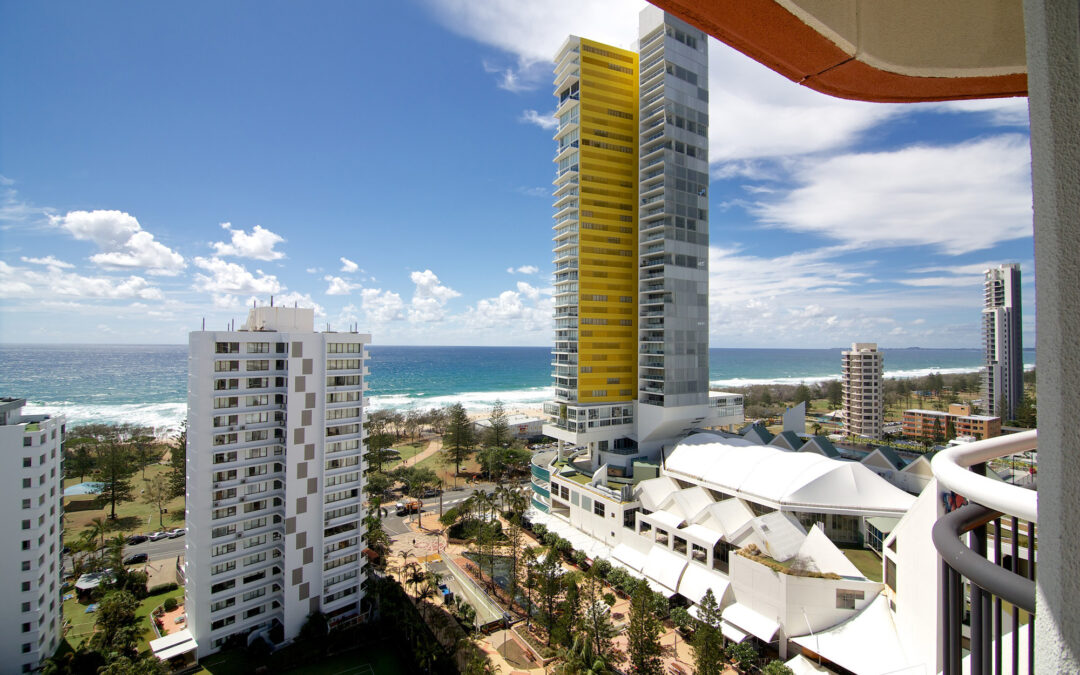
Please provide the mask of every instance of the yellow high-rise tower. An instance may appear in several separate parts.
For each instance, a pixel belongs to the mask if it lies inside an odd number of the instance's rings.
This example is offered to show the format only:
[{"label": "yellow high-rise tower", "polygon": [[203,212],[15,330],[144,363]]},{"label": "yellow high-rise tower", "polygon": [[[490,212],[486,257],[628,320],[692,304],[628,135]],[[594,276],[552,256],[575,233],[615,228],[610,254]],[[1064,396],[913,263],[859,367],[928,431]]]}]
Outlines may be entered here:
[{"label": "yellow high-rise tower", "polygon": [[638,182],[638,57],[636,53],[574,36],[567,40],[556,58],[555,95],[559,98],[555,190],[555,304],[556,338],[553,361],[556,395],[548,410],[559,428],[574,433],[579,442],[593,436],[605,451],[620,431],[611,427],[633,424],[633,403],[637,394],[637,298],[638,238],[636,230]]}]

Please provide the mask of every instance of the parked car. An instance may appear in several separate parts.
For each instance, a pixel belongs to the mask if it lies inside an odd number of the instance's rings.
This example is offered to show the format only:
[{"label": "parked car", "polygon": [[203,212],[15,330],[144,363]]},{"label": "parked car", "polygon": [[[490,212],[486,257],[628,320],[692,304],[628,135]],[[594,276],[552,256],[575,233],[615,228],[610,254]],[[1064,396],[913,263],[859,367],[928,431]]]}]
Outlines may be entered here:
[{"label": "parked car", "polygon": [[125,558],[123,562],[124,565],[131,565],[148,562],[148,553],[136,553]]},{"label": "parked car", "polygon": [[168,538],[177,538],[186,535],[186,528],[177,528],[168,532]]},{"label": "parked car", "polygon": [[134,545],[142,543],[148,541],[148,537],[146,535],[138,534],[134,534],[127,537],[126,543],[130,545]]},{"label": "parked car", "polygon": [[423,492],[421,496],[424,498],[434,497],[440,494],[441,490],[435,488],[431,488]]},{"label": "parked car", "polygon": [[169,537],[168,533],[164,531],[159,531],[148,534],[147,537],[150,541],[156,541]]}]

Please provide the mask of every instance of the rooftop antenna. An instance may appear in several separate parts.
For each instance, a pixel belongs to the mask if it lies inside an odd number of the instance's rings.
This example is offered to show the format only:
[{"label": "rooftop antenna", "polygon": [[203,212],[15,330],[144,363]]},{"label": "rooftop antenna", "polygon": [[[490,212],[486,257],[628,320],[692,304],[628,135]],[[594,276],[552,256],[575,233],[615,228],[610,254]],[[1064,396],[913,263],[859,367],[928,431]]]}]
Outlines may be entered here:
[{"label": "rooftop antenna", "polygon": [[273,307],[273,295],[271,295],[270,298],[270,306]]},{"label": "rooftop antenna", "polygon": [[205,317],[203,317],[202,320],[202,330],[205,331]]},{"label": "rooftop antenna", "polygon": [[257,299],[253,297],[253,308],[257,308]]}]

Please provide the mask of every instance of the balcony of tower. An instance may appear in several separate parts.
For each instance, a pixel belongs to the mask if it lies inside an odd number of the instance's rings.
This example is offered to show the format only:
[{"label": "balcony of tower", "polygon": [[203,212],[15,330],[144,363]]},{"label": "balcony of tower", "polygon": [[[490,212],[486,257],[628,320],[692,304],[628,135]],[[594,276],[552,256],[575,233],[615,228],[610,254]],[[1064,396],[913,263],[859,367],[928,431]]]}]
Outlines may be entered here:
[{"label": "balcony of tower", "polygon": [[576,83],[580,82],[581,66],[578,58],[572,58],[559,63],[556,67],[556,75],[553,96],[559,96],[561,92]]},{"label": "balcony of tower", "polygon": [[572,202],[576,203],[579,195],[579,190],[577,186],[573,184],[568,184],[557,189],[553,196],[555,200],[552,206],[557,209],[563,208],[567,203]]},{"label": "balcony of tower", "polygon": [[558,162],[569,157],[572,152],[579,150],[580,144],[578,140],[573,140],[561,144],[556,148],[553,162]]},{"label": "balcony of tower", "polygon": [[578,204],[578,200],[574,197],[560,207],[556,207],[557,209],[553,216],[556,223],[561,223],[571,219],[577,220]]}]

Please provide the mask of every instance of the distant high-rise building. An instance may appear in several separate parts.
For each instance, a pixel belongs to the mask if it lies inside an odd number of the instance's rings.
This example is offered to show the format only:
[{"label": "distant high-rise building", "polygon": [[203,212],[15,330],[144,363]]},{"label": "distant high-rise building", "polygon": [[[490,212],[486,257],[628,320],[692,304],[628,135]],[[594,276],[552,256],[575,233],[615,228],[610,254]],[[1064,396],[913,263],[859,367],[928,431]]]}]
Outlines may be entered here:
[{"label": "distant high-rise building", "polygon": [[984,371],[982,387],[986,414],[1000,417],[1004,420],[1015,419],[1017,409],[1023,397],[1023,362],[1022,339],[1021,288],[1020,266],[1015,262],[986,270],[984,285],[983,332],[986,367]]},{"label": "distant high-rise building", "polygon": [[883,422],[883,354],[877,348],[876,343],[853,343],[851,350],[842,352],[842,411],[845,434],[875,439],[881,437]]},{"label": "distant high-rise building", "polygon": [[0,531],[8,533],[3,539],[7,553],[0,558],[0,602],[4,608],[0,616],[0,627],[6,637],[0,650],[3,665],[0,671],[16,673],[36,671],[43,660],[53,655],[62,637],[62,617],[58,584],[61,576],[62,518],[62,446],[66,420],[61,416],[21,414],[26,399],[0,398],[0,473],[6,476],[0,500],[0,513],[6,514],[0,522]]},{"label": "distant high-rise building", "polygon": [[627,466],[629,457],[654,451],[665,441],[716,416],[708,391],[708,62],[706,37],[701,31],[652,6],[640,13],[638,53],[571,35],[555,57],[555,94],[557,102],[554,263],[555,339],[553,354],[554,401],[545,407],[551,421],[545,432],[565,442],[589,446],[595,464]]},{"label": "distant high-rise building", "polygon": [[246,324],[238,331],[194,331],[189,338],[187,473],[186,609],[189,629],[197,642],[199,657],[218,651],[232,635],[294,638],[313,611],[323,612],[332,625],[361,613],[365,587],[364,526],[364,399],[368,335],[351,332],[314,332],[313,309],[262,307],[251,309]]}]

